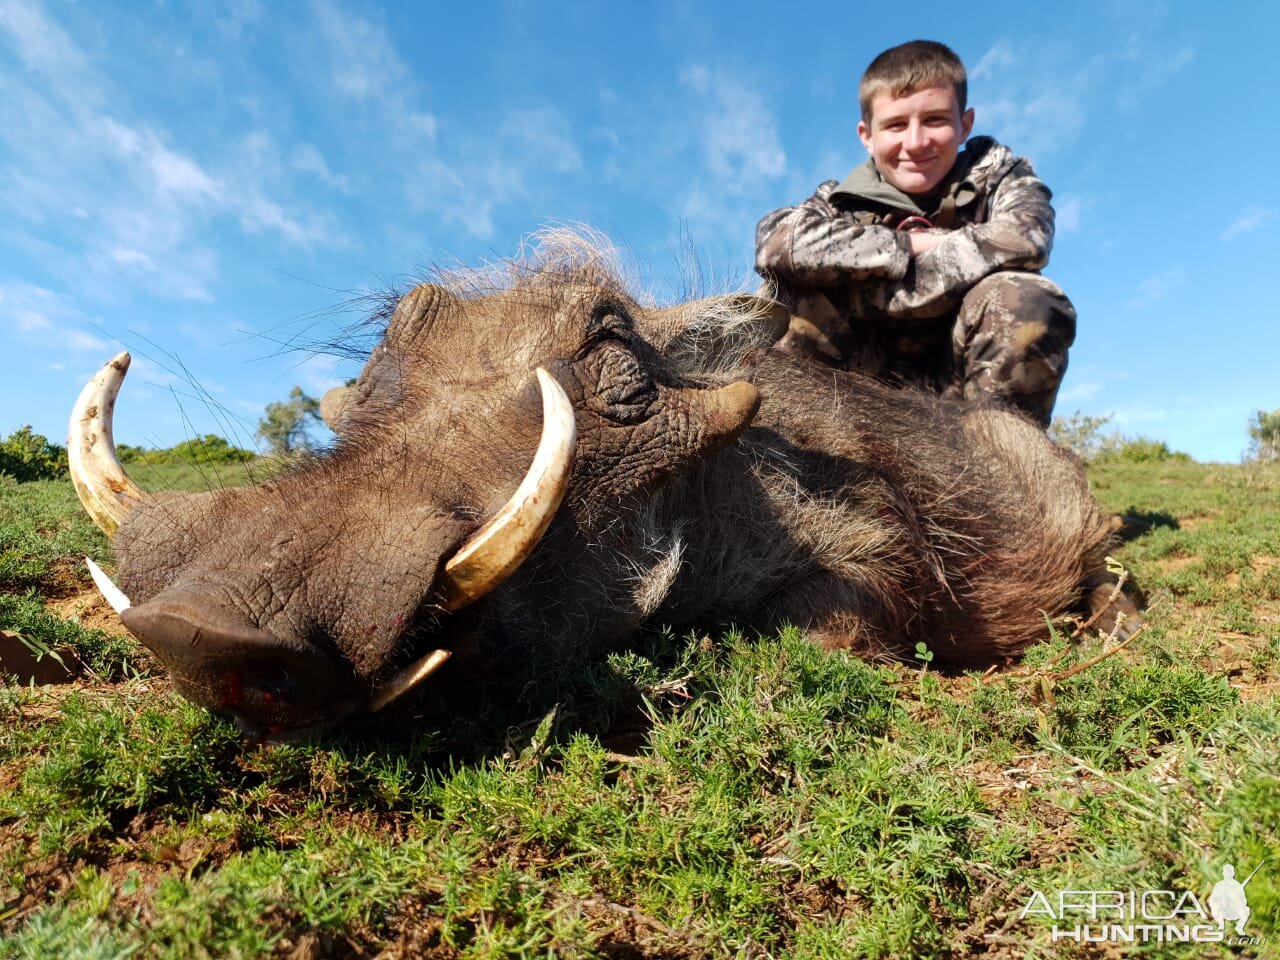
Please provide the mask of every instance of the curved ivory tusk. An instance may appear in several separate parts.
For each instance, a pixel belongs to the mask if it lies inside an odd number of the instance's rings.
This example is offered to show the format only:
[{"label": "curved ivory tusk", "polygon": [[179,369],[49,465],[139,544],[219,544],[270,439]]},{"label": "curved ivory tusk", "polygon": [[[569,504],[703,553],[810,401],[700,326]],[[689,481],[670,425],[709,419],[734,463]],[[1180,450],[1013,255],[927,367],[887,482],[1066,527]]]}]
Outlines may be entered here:
[{"label": "curved ivory tusk", "polygon": [[545,369],[539,367],[536,372],[541,386],[544,418],[540,442],[529,470],[515,493],[499,512],[480,528],[446,564],[443,580],[446,610],[455,611],[489,592],[513,572],[529,555],[542,537],[561,503],[569,482],[576,439],[576,425],[573,408],[563,389]]},{"label": "curved ivory tusk", "polygon": [[89,557],[85,557],[86,564],[93,580],[106,601],[118,615],[131,607],[131,602],[125,594],[117,587],[106,573]]},{"label": "curved ivory tusk", "polygon": [[129,477],[117,457],[114,445],[112,423],[115,400],[131,361],[130,353],[122,352],[106,364],[84,387],[71,413],[67,450],[71,478],[83,506],[98,526],[109,536],[113,535],[134,508],[146,499],[146,495]]},{"label": "curved ivory tusk", "polygon": [[93,579],[93,585],[97,586],[104,600],[110,604],[112,609],[117,613],[123,613],[133,605],[122,589],[118,588],[107,574],[102,572],[102,568],[86,556],[84,562],[88,568],[88,573]]},{"label": "curved ivory tusk", "polygon": [[379,711],[426,679],[439,669],[451,657],[451,651],[439,649],[417,661],[399,673],[373,694],[368,705],[368,712],[373,713]]}]

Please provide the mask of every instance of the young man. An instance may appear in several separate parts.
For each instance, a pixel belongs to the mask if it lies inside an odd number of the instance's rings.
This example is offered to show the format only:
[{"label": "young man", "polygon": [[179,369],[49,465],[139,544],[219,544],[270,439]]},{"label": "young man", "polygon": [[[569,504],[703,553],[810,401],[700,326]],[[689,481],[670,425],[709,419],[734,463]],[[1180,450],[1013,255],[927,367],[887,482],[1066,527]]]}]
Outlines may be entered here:
[{"label": "young man", "polygon": [[1038,180],[1030,163],[988,137],[975,137],[961,150],[973,127],[974,111],[966,108],[967,77],[961,60],[944,44],[918,39],[876,56],[861,80],[859,136],[871,158],[841,182],[825,181],[807,201],[765,215],[756,231],[756,267],[792,312],[791,328],[778,348],[895,381],[916,383],[957,399],[995,395],[1047,428],[1075,332],[1075,310],[1060,289],[1038,274],[1048,261],[1055,221],[1048,188]]}]

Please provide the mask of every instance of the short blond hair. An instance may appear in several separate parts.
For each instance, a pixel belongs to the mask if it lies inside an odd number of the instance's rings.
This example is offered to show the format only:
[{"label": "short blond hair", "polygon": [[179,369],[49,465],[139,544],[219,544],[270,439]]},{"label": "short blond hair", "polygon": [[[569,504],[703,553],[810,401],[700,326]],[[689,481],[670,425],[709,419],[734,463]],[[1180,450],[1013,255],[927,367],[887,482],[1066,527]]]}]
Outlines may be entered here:
[{"label": "short blond hair", "polygon": [[945,44],[927,40],[913,40],[884,51],[874,59],[863,74],[859,87],[859,99],[863,123],[870,124],[872,117],[872,101],[881,94],[887,94],[891,97],[901,97],[925,88],[950,85],[954,89],[961,114],[966,109],[967,93],[967,74],[961,59]]}]

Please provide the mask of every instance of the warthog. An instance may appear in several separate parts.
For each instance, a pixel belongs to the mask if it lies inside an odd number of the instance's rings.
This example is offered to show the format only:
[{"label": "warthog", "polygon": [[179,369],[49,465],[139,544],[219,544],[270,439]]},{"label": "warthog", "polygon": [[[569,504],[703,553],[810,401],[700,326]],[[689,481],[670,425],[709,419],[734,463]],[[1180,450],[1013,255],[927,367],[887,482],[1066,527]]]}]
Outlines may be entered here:
[{"label": "warthog", "polygon": [[340,437],[331,451],[269,482],[247,488],[143,495],[115,459],[110,415],[129,357],[117,357],[86,387],[71,421],[73,477],[85,507],[114,539],[120,589],[94,571],[128,628],[164,661],[184,696],[233,717],[250,734],[278,737],[379,708],[452,659],[472,668],[502,658],[580,657],[616,644],[644,626],[737,621],[767,630],[790,621],[823,645],[869,656],[905,655],[924,641],[941,663],[978,664],[1013,655],[1046,634],[1046,621],[1108,591],[1104,555],[1109,533],[1077,463],[1022,417],[991,407],[964,407],[769,352],[788,322],[778,305],[741,295],[658,309],[639,306],[600,258],[564,242],[496,277],[483,272],[418,286],[389,307],[385,333],[347,397],[327,405]]}]

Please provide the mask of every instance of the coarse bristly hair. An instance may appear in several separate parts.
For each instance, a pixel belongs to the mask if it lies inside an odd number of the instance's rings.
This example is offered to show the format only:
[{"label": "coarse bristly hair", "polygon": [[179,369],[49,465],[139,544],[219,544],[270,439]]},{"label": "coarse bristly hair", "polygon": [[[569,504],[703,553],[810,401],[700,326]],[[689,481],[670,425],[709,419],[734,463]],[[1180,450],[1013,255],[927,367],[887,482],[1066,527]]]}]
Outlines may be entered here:
[{"label": "coarse bristly hair", "polygon": [[959,110],[963,114],[967,103],[967,74],[961,59],[947,46],[939,42],[927,40],[913,40],[884,51],[873,60],[862,76],[859,87],[859,99],[862,121],[867,124],[872,123],[872,104],[876,97],[886,94],[895,99],[926,88],[950,86],[954,89]]},{"label": "coarse bristly hair", "polygon": [[459,299],[468,301],[499,296],[509,297],[516,305],[527,298],[560,300],[585,287],[616,294],[640,306],[639,333],[692,385],[712,386],[742,377],[747,358],[771,345],[775,336],[764,321],[770,301],[729,288],[729,281],[709,282],[693,250],[683,251],[678,265],[683,280],[673,302],[657,296],[641,282],[639,266],[603,233],[583,224],[550,225],[524,238],[514,256],[473,265],[433,263],[413,276],[409,283],[387,288],[368,297],[369,308],[361,333],[362,343],[384,335],[401,297],[412,287],[422,283],[437,285]]}]

